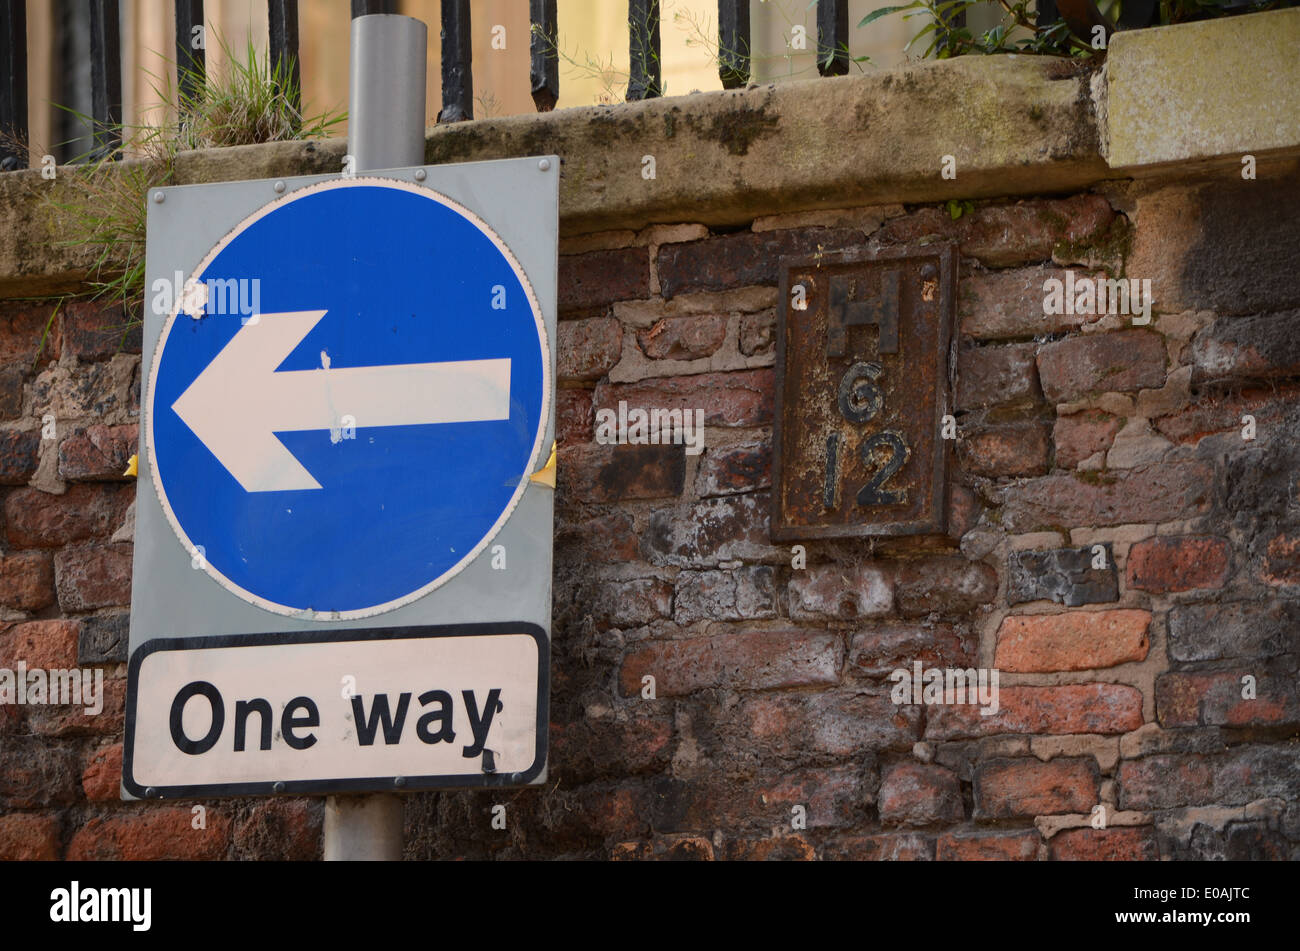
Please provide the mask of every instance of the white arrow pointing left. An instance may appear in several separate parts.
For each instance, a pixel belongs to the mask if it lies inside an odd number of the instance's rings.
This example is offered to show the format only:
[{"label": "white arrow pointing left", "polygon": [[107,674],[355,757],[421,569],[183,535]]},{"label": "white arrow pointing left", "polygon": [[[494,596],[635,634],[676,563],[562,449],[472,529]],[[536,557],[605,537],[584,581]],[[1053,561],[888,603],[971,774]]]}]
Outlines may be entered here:
[{"label": "white arrow pointing left", "polygon": [[275,372],[277,368],[327,312],[320,310],[260,315],[243,326],[171,407],[247,492],[321,489],[321,485],[275,436],[276,432],[337,429],[344,415],[353,417],[357,427],[413,425],[504,420],[510,417],[510,359],[494,359]]}]

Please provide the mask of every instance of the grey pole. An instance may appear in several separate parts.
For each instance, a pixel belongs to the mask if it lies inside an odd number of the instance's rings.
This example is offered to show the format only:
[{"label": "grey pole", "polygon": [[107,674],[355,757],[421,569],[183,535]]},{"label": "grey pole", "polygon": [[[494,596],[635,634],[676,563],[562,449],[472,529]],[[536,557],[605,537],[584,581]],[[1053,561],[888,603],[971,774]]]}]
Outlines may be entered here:
[{"label": "grey pole", "polygon": [[[353,173],[424,164],[427,27],[422,21],[399,15],[370,15],[353,18],[351,28],[349,151]],[[402,851],[403,811],[401,797],[389,793],[327,797],[324,824],[324,859],[328,861],[351,860],[400,860]]]}]

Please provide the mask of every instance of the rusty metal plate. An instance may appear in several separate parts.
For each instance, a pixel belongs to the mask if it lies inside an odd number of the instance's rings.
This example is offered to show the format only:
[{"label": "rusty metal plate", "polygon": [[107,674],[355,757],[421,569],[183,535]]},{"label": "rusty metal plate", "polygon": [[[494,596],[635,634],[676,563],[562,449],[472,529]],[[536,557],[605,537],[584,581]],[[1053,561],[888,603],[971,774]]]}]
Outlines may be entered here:
[{"label": "rusty metal plate", "polygon": [[951,411],[950,345],[956,300],[956,251],[947,244],[922,248],[782,261],[782,306],[778,308],[777,402],[771,530],[774,540],[943,533],[946,529],[945,484],[948,448],[941,434],[943,416]]}]

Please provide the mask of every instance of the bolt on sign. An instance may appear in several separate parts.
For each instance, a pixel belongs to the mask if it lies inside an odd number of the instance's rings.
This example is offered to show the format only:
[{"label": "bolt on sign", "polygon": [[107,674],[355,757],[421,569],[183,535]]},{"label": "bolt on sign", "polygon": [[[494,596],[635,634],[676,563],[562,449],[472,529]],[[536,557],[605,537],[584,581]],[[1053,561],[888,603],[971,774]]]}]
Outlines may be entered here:
[{"label": "bolt on sign", "polygon": [[950,412],[951,377],[950,348],[956,291],[956,251],[944,243],[917,249],[783,261],[777,344],[777,402],[771,530],[774,540],[943,533],[946,529],[945,486],[948,446],[941,433],[943,416]]},{"label": "bolt on sign", "polygon": [[151,798],[519,785],[542,782],[546,774],[554,482],[546,479],[554,438],[558,158],[540,158],[158,189],[149,194],[142,418],[123,770],[124,797]]}]

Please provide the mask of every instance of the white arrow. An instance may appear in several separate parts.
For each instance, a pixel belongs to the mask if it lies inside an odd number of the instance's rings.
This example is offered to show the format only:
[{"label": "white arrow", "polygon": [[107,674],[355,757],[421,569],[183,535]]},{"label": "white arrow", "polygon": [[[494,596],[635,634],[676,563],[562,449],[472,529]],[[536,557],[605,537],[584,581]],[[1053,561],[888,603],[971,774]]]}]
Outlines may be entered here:
[{"label": "white arrow", "polygon": [[494,359],[275,372],[278,366],[324,316],[325,310],[260,315],[243,326],[171,407],[248,493],[317,489],[322,486],[277,439],[275,432],[338,429],[343,415],[351,416],[359,427],[489,421],[509,419],[510,359]]}]

